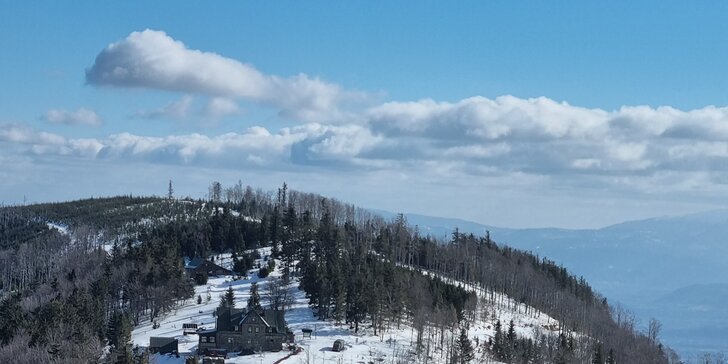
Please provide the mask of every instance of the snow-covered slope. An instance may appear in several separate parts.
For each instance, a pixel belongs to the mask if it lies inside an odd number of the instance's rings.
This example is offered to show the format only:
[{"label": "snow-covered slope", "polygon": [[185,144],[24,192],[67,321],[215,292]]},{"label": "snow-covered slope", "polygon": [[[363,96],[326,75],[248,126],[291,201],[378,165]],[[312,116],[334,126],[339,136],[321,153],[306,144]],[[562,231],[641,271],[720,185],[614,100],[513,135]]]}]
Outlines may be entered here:
[{"label": "snow-covered slope", "polygon": [[[583,276],[599,292],[609,298],[610,302],[619,302],[635,312],[643,324],[653,317],[664,323],[661,337],[666,344],[687,357],[706,351],[728,353],[728,309],[705,309],[703,302],[712,302],[726,295],[718,288],[728,283],[728,210],[718,210],[681,216],[665,217],[626,222],[599,229],[574,230],[549,228],[523,229],[500,228],[463,220],[411,214],[405,214],[409,224],[417,225],[422,232],[447,238],[456,227],[462,232],[483,235],[488,230],[495,241],[516,248],[530,251],[564,265],[572,273]],[[684,305],[686,291],[690,293],[690,299],[697,304]],[[376,211],[384,216],[395,217],[392,213]]]},{"label": "snow-covered slope", "polygon": [[[377,336],[365,325],[360,326],[360,332],[356,334],[346,325],[338,325],[331,321],[320,321],[315,318],[303,291],[298,289],[298,282],[294,279],[289,287],[293,296],[293,302],[286,312],[286,320],[290,328],[296,335],[296,344],[303,349],[300,353],[290,356],[292,352],[264,353],[247,356],[230,355],[225,363],[276,363],[279,359],[286,363],[354,363],[383,362],[387,363],[410,362],[420,362],[414,355],[412,344],[416,337],[416,331],[404,321]],[[230,287],[234,289],[236,306],[243,307],[247,301],[252,282],[257,282],[260,292],[265,292],[268,281],[281,275],[279,265],[267,278],[261,279],[251,271],[248,278],[235,280],[231,277],[211,277],[206,285],[196,287],[195,297],[158,321],[159,327],[155,329],[151,322],[145,322],[135,328],[132,334],[132,344],[144,347],[149,345],[149,338],[153,336],[175,337],[179,339],[180,357],[155,355],[151,357],[152,362],[170,364],[184,363],[184,358],[193,354],[197,348],[197,335],[182,335],[183,323],[194,323],[207,328],[215,328],[213,313],[219,304],[221,295]],[[495,334],[495,321],[500,320],[505,328],[512,319],[516,333],[521,337],[535,337],[537,332],[557,334],[558,322],[547,315],[519,304],[507,296],[492,292],[478,291],[473,287],[465,285],[466,289],[477,291],[479,297],[477,313],[469,326],[469,335],[473,340],[478,357],[482,357],[485,342]],[[445,361],[446,353],[432,348],[429,363],[441,363]],[[335,353],[330,349],[335,339],[344,339],[347,344],[347,350]],[[303,328],[310,328],[314,332],[311,338],[303,339],[301,333]],[[261,264],[270,253],[270,248],[260,249],[262,258],[257,262]],[[222,256],[215,259],[224,262],[226,257]],[[197,304],[198,296],[202,297],[202,304]],[[454,333],[447,332],[448,337]]]}]

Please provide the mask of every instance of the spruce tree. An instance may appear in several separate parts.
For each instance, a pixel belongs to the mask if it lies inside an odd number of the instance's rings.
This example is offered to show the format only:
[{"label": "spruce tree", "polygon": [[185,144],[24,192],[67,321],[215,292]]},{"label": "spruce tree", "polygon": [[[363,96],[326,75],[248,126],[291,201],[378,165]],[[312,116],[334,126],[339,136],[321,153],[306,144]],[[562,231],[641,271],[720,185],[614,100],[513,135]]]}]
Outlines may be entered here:
[{"label": "spruce tree", "polygon": [[258,291],[258,287],[256,281],[251,284],[250,292],[250,296],[247,303],[247,306],[249,310],[255,310],[260,311],[262,308],[260,301],[260,296]]},{"label": "spruce tree", "polygon": [[604,364],[603,353],[602,344],[598,342],[595,346],[595,348],[594,355],[592,359],[592,364]]},{"label": "spruce tree", "polygon": [[120,364],[128,364],[132,363],[132,355],[129,349],[131,338],[132,325],[128,318],[123,313],[116,313],[110,323],[109,331],[107,335],[109,343],[112,347],[111,352],[111,356],[112,362]]},{"label": "spruce tree", "polygon": [[229,286],[224,296],[224,300],[227,307],[234,307],[234,298],[235,300],[234,292],[232,288],[232,286]]},{"label": "spruce tree", "polygon": [[495,324],[495,332],[491,349],[494,354],[498,359],[502,359],[504,355],[504,341],[503,337],[502,326],[500,320],[497,320]]},{"label": "spruce tree", "polygon": [[457,344],[457,349],[459,356],[459,363],[463,364],[468,363],[474,359],[474,349],[470,340],[467,335],[467,331],[465,328],[461,328],[460,336],[459,336]]},{"label": "spruce tree", "polygon": [[514,325],[514,321],[512,320],[510,320],[508,329],[507,338],[508,342],[512,345],[514,342],[515,344],[516,337]]},{"label": "spruce tree", "polygon": [[616,364],[616,361],[614,357],[614,353],[613,349],[610,349],[606,360],[606,364]]}]

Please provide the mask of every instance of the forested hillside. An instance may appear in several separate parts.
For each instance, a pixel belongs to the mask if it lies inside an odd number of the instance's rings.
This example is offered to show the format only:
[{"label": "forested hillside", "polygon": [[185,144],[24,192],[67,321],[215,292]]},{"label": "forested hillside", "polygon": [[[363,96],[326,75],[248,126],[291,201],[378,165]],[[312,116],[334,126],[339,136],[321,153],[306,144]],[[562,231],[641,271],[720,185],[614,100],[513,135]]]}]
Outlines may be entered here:
[{"label": "forested hillside", "polygon": [[[417,352],[430,352],[423,333],[434,327],[443,332],[459,332],[473,319],[476,296],[461,285],[476,287],[484,292],[503,293],[514,299],[513,305],[546,313],[562,324],[554,333],[522,338],[506,331],[507,322],[488,344],[490,358],[509,363],[669,363],[676,359],[658,340],[659,323],[642,333],[629,313],[613,308],[585,282],[549,260],[497,244],[488,237],[454,232],[448,241],[422,235],[401,216],[389,221],[368,211],[318,195],[288,190],[285,184],[273,194],[238,184],[227,189],[213,182],[207,200],[175,199],[171,186],[166,198],[124,196],[59,203],[0,208],[0,362],[55,363],[99,362],[128,363],[142,360],[129,343],[131,328],[143,320],[152,320],[173,310],[181,302],[193,298],[195,282],[185,277],[182,258],[231,252],[234,270],[243,276],[254,261],[249,249],[268,246],[283,265],[285,276],[297,276],[318,318],[349,324],[356,331],[364,324],[380,333],[406,323],[417,329]],[[448,358],[453,362],[479,361],[452,342]],[[195,277],[198,282],[208,277]]]}]

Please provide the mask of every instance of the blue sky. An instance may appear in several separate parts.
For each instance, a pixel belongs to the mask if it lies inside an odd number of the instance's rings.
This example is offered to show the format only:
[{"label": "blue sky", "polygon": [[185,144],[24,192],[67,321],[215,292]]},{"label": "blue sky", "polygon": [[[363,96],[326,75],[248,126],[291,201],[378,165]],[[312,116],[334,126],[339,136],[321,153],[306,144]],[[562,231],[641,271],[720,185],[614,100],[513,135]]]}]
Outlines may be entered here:
[{"label": "blue sky", "polygon": [[718,2],[584,2],[316,2],[222,2],[214,3],[143,2],[104,3],[89,1],[35,3],[0,1],[0,178],[0,202],[53,200],[120,193],[163,194],[168,179],[173,179],[179,193],[200,197],[212,179],[231,184],[238,180],[270,189],[286,181],[295,188],[331,195],[368,207],[464,218],[495,225],[593,227],[635,218],[725,207],[728,176],[728,74],[724,69],[728,54],[728,5]]}]

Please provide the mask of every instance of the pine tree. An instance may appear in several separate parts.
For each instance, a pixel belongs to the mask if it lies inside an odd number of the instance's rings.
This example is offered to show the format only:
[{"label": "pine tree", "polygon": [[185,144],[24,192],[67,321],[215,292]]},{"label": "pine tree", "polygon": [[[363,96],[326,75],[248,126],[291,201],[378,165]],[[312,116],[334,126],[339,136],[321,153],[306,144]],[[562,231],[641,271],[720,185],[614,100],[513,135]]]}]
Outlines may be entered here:
[{"label": "pine tree", "polygon": [[614,357],[614,353],[613,349],[610,349],[607,357],[606,362],[608,364],[616,364],[616,361]]},{"label": "pine tree", "polygon": [[234,298],[235,300],[234,292],[232,288],[232,286],[229,286],[224,296],[224,300],[226,304],[227,307],[234,307]]},{"label": "pine tree", "polygon": [[595,348],[594,355],[592,359],[592,364],[604,364],[603,353],[602,344],[598,342],[595,346]]},{"label": "pine tree", "polygon": [[12,294],[10,297],[4,300],[0,301],[0,346],[7,344],[14,336],[16,332],[20,328],[23,323],[22,311],[20,305],[20,294]]},{"label": "pine tree", "polygon": [[112,345],[111,357],[114,363],[123,364],[128,364],[132,363],[132,355],[129,349],[129,345],[131,338],[132,325],[128,318],[122,313],[116,313],[110,323],[109,331],[107,335],[110,345]]},{"label": "pine tree", "polygon": [[461,328],[460,336],[459,336],[457,344],[457,349],[458,353],[459,363],[463,364],[468,363],[474,359],[474,349],[470,340],[467,335],[467,331],[465,328]]},{"label": "pine tree", "polygon": [[508,329],[507,338],[508,341],[511,346],[514,342],[515,344],[516,337],[514,325],[514,321],[512,320],[510,320]]},{"label": "pine tree", "polygon": [[492,351],[498,359],[502,359],[504,355],[504,341],[503,337],[502,326],[500,320],[497,320],[495,324],[495,332],[491,349]]},{"label": "pine tree", "polygon": [[174,192],[172,184],[172,180],[170,178],[168,186],[168,196],[167,196],[169,200],[172,200],[174,197]]},{"label": "pine tree", "polygon": [[250,292],[250,296],[247,303],[247,306],[249,310],[253,310],[260,311],[262,308],[260,301],[260,296],[258,291],[258,287],[256,281],[251,284]]}]

